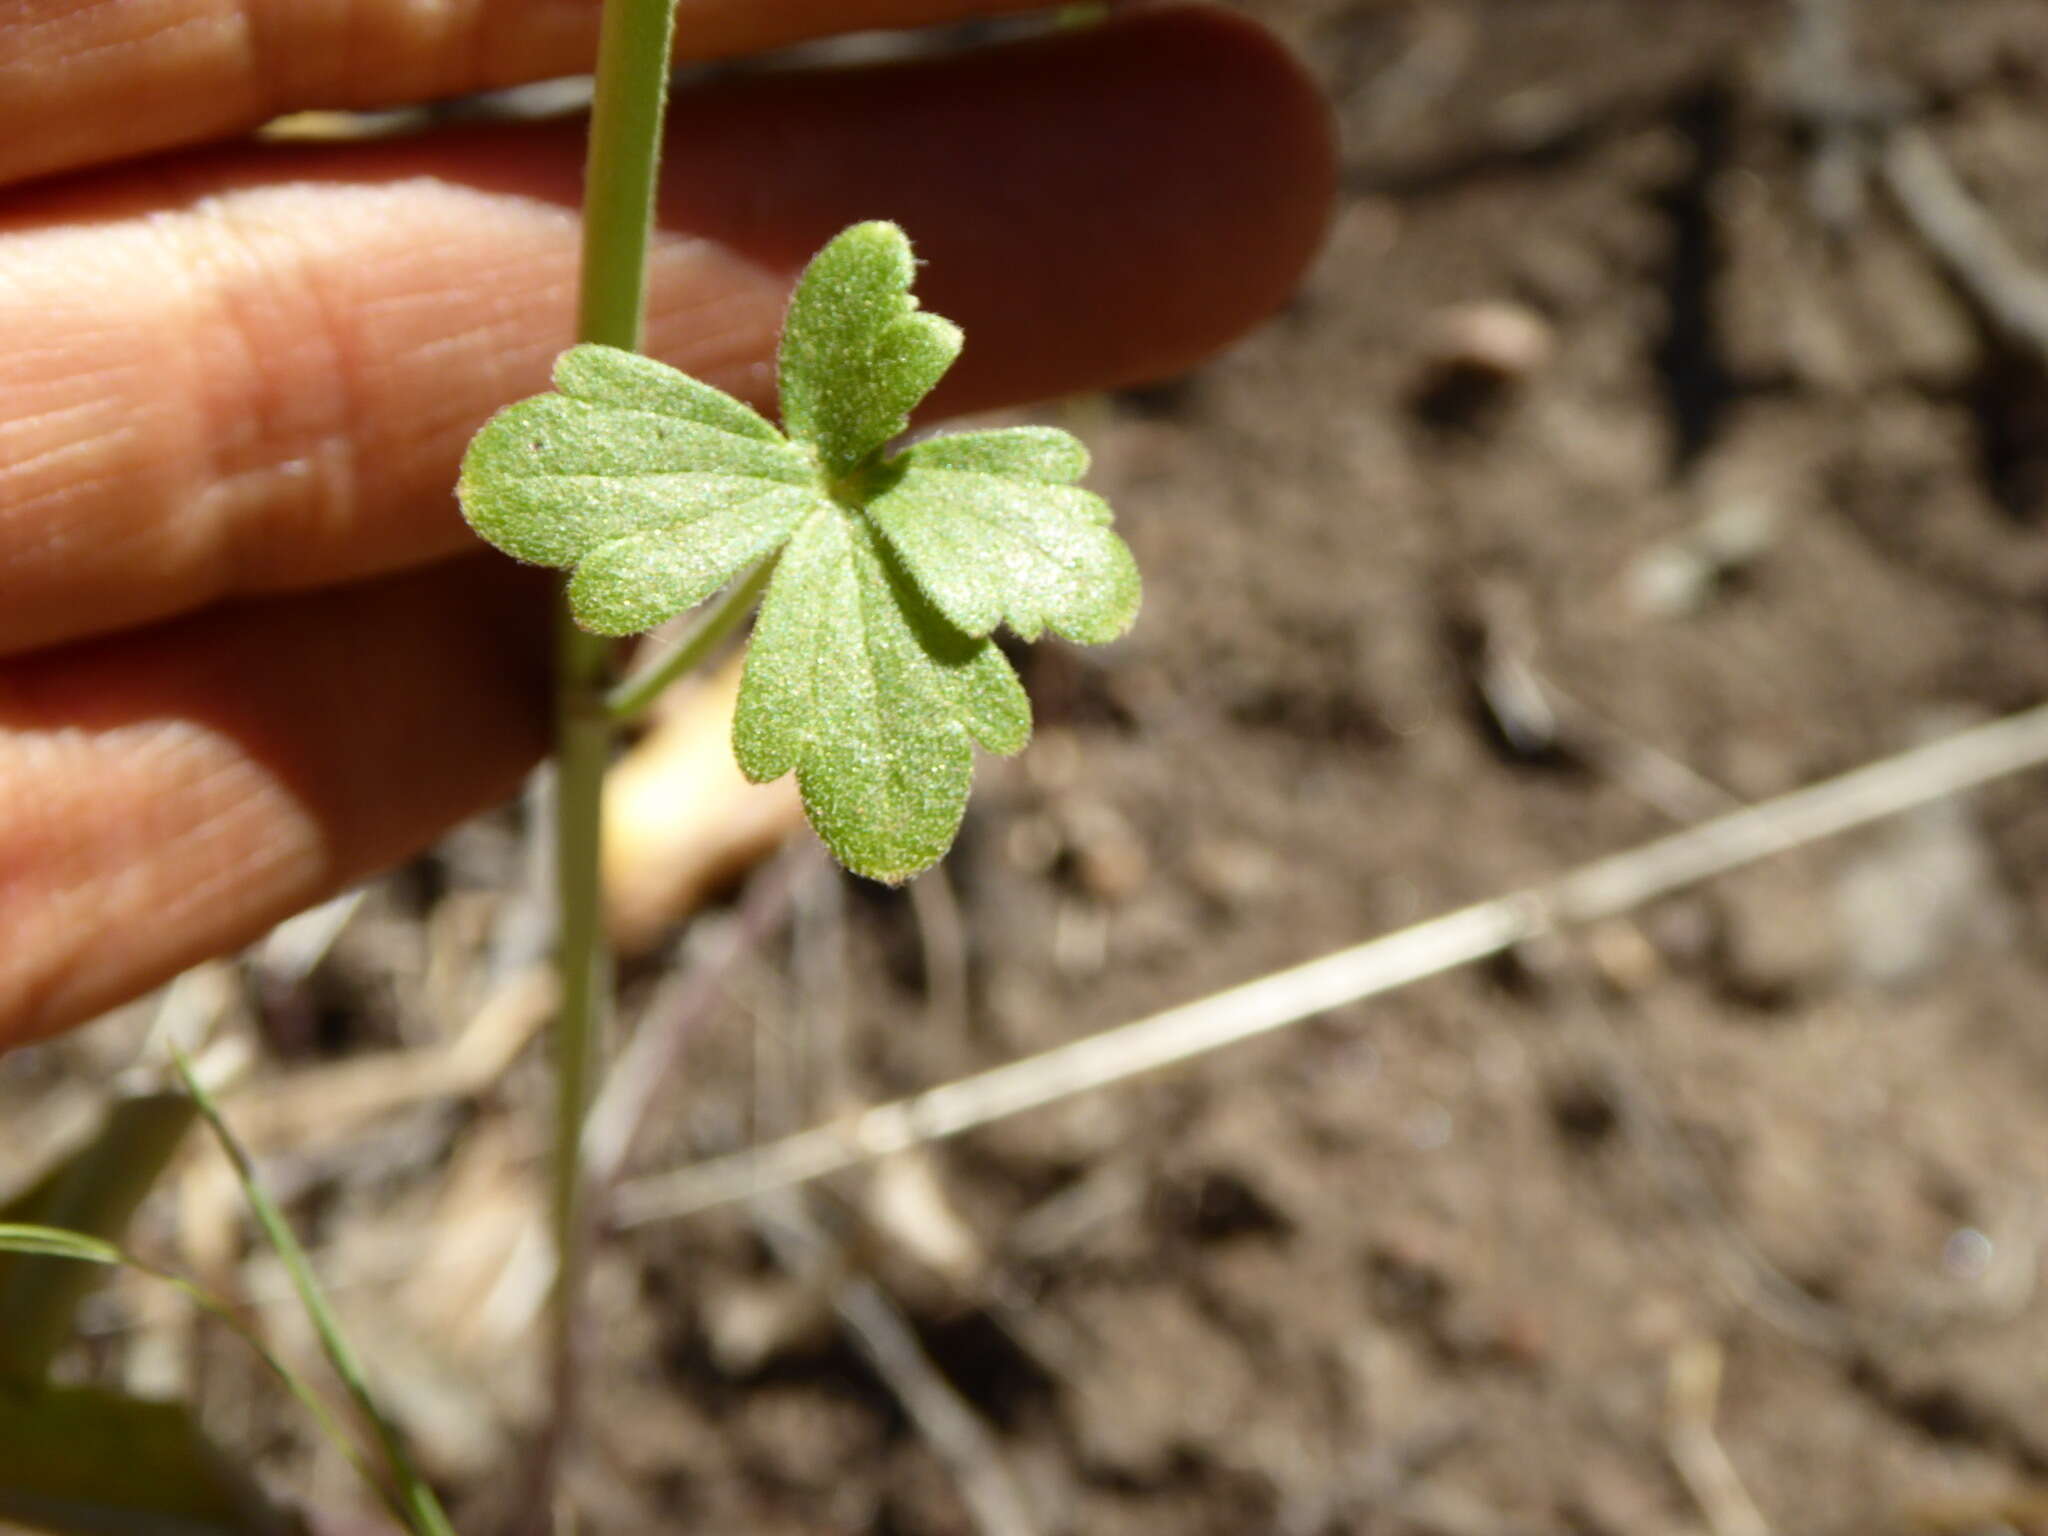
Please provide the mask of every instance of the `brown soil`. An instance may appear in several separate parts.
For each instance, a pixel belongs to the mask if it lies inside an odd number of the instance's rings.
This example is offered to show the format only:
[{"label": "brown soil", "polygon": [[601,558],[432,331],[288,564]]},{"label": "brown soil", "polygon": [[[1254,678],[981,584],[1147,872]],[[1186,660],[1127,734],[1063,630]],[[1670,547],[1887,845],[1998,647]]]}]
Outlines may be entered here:
[{"label": "brown soil", "polygon": [[[1345,127],[1346,189],[1327,252],[1293,307],[1231,356],[1172,386],[1070,408],[1149,577],[1140,629],[1106,654],[1041,649],[1024,662],[1043,731],[1023,760],[987,766],[950,878],[968,939],[934,964],[908,897],[862,888],[802,897],[796,956],[844,955],[842,1100],[878,1100],[1105,1027],[1640,842],[1729,798],[1759,799],[2048,693],[2048,393],[2035,360],[1995,342],[1879,188],[1832,234],[1786,6],[1750,0],[1258,0],[1328,82]],[[1933,814],[1756,869],[1506,966],[1445,977],[1155,1079],[977,1133],[932,1154],[937,1187],[973,1244],[949,1279],[861,1220],[869,1186],[849,1179],[813,1207],[908,1313],[933,1361],[986,1419],[1044,1533],[1272,1536],[1653,1536],[1709,1526],[1670,1452],[1668,1378],[1721,1350],[1718,1441],[1773,1531],[1848,1535],[2025,1528],[2024,1492],[2048,1484],[2048,1305],[2035,1297],[2048,1196],[2048,818],[2038,782],[2015,782]],[[598,1531],[939,1535],[974,1529],[952,1477],[854,1348],[805,1314],[744,1214],[729,1210],[624,1237],[603,1265],[592,1448],[576,1475]],[[2021,248],[2048,256],[2048,32],[2037,0],[1869,0],[1853,8],[1870,79],[1892,83]],[[780,939],[696,1035],[657,1162],[729,1146],[778,1120],[750,1112],[799,1012]],[[481,1527],[505,1503],[498,1441],[456,1478]],[[1531,674],[1570,704],[1559,731],[1502,682]],[[925,983],[958,957],[969,969],[961,1019]],[[1740,536],[1723,570],[1687,553]],[[1645,777],[1652,752],[1697,776]]]},{"label": "brown soil", "polygon": [[[1993,343],[1880,193],[1833,239],[1813,207],[1814,140],[1791,112],[1803,77],[1782,7],[1734,0],[1515,0],[1417,5],[1279,0],[1260,6],[1322,71],[1344,121],[1348,187],[1326,256],[1288,314],[1199,377],[1109,404],[1086,430],[1151,581],[1144,624],[1108,656],[1053,652],[1027,664],[1051,740],[987,782],[952,874],[972,939],[967,1029],[927,1022],[908,903],[857,891],[851,902],[853,1086],[876,1098],[1070,1038],[1643,840],[1695,808],[1656,803],[1581,738],[1510,745],[1485,708],[1486,655],[1519,659],[1622,743],[1666,753],[1735,797],[1760,798],[2048,691],[2045,395],[2034,367]],[[935,1359],[995,1424],[1049,1530],[1097,1533],[1652,1533],[1702,1527],[1666,1447],[1666,1375],[1705,1340],[1726,1350],[1717,1429],[1742,1482],[1778,1531],[1873,1533],[1997,1518],[1994,1501],[2048,1473],[2048,1313],[2029,1303],[2048,1157],[2048,975],[2039,958],[2048,816],[2032,783],[1996,790],[1923,834],[1893,830],[1761,869],[1514,968],[1446,978],[1154,1082],[978,1134],[939,1155],[942,1184],[986,1250],[994,1303],[900,1282]],[[948,1479],[869,1373],[836,1342],[791,1349],[735,1382],[707,1363],[705,1301],[752,1251],[732,1215],[641,1240],[660,1353],[612,1365],[666,1377],[673,1430],[634,1434],[640,1517],[702,1530],[949,1532],[968,1528]],[[2026,1],[1861,6],[1871,75],[1904,85],[1939,141],[2024,248],[2048,252],[2048,29]],[[1687,605],[1644,599],[1645,567],[1745,518],[1762,529],[1754,555]],[[1020,1253],[1016,1235],[1063,1198],[1075,1221]],[[1852,890],[1888,887],[1909,916],[1873,917]],[[1810,1321],[1772,1302],[1786,1284],[1817,1298]],[[1941,860],[1975,870],[1947,897]]]}]

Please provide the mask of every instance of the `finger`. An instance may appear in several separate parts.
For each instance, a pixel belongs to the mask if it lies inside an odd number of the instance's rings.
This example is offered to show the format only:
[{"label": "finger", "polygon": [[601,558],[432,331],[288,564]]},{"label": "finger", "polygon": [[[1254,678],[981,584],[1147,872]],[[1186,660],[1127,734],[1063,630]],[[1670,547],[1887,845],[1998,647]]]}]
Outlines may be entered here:
[{"label": "finger", "polygon": [[[545,387],[548,360],[571,340],[581,147],[574,127],[543,126],[348,149],[202,158],[22,198],[0,232],[0,653],[161,617],[219,598],[348,580],[444,556],[467,543],[449,492],[464,443],[493,407]],[[649,350],[765,404],[782,304],[803,257],[853,218],[898,217],[921,251],[927,303],[966,326],[968,351],[934,406],[973,408],[1153,377],[1188,365],[1279,305],[1315,246],[1330,198],[1332,157],[1324,113],[1299,71],[1263,33],[1211,10],[1174,10],[937,64],[786,78],[694,94],[677,110],[653,273]]]},{"label": "finger", "polygon": [[[153,3],[81,4],[76,0],[23,0],[0,11],[0,183],[244,133],[281,114],[307,108],[380,107],[428,100],[587,71],[594,63],[600,0],[469,0],[456,4],[421,4],[416,0],[157,0]],[[1034,0],[680,0],[676,52],[684,60],[733,56],[837,32],[917,26],[979,14],[1033,8]]]},{"label": "finger", "polygon": [[15,661],[0,670],[0,954],[0,1050],[100,1013],[201,958],[246,942],[288,914],[414,851],[444,825],[507,796],[544,747],[549,623],[540,583],[509,563],[479,558],[314,597],[228,607],[144,632]]}]

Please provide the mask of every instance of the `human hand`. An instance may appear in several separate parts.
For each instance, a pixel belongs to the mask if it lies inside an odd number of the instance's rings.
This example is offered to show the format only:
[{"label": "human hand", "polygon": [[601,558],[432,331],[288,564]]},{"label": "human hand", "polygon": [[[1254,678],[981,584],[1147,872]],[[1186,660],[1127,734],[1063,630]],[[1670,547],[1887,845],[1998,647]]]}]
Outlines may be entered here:
[{"label": "human hand", "polygon": [[[454,821],[508,795],[546,746],[549,646],[544,579],[473,550],[450,493],[464,443],[494,407],[544,388],[550,359],[572,341],[581,122],[462,128],[398,140],[316,146],[226,141],[292,109],[424,100],[587,69],[594,52],[598,0],[480,0],[453,8],[393,0],[169,0],[150,6],[23,0],[0,21],[0,528],[0,1049],[73,1025],[423,846]],[[1261,32],[1224,14],[1176,6],[1021,45],[892,68],[756,76],[685,93],[674,103],[652,280],[647,350],[722,387],[766,404],[780,310],[803,259],[848,222],[896,219],[927,261],[919,292],[972,338],[937,407],[970,410],[1156,377],[1190,365],[1281,303],[1315,246],[1333,183],[1328,125],[1308,83]],[[680,0],[679,43],[686,55],[739,54],[809,36],[1030,8],[1019,0]]]}]

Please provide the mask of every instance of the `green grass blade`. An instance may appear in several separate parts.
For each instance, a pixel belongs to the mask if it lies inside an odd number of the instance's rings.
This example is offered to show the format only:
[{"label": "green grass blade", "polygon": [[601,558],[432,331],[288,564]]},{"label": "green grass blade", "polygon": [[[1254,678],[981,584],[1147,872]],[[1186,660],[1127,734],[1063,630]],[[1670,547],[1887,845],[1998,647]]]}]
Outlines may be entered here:
[{"label": "green grass blade", "polygon": [[231,1163],[251,1212],[284,1266],[331,1365],[375,1435],[397,1484],[397,1511],[414,1536],[453,1536],[453,1529],[435,1494],[418,1470],[398,1430],[372,1394],[360,1361],[347,1339],[306,1254],[282,1214],[258,1180],[247,1153],[225,1123],[208,1091],[200,1084],[185,1054],[173,1047],[174,1062],[185,1087]]}]

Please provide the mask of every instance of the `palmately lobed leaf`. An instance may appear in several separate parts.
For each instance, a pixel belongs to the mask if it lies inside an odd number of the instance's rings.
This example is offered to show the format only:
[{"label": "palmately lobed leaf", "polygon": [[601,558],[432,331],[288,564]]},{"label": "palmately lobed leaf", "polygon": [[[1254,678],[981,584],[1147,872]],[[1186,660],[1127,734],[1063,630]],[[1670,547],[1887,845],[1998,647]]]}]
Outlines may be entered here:
[{"label": "palmately lobed leaf", "polygon": [[893,224],[872,221],[845,230],[811,261],[800,281],[785,324],[778,362],[782,423],[790,438],[813,445],[829,477],[841,477],[905,430],[910,411],[929,393],[960,353],[963,334],[950,322],[920,310],[910,290],[916,266],[907,237]]},{"label": "palmately lobed leaf", "polygon": [[1066,432],[1030,427],[936,437],[886,457],[914,409],[960,352],[960,332],[920,309],[909,291],[916,264],[902,231],[878,222],[846,230],[811,262],[793,298],[780,351],[783,433],[747,405],[649,358],[592,345],[565,352],[555,371],[556,392],[501,411],[471,443],[458,490],[465,515],[486,540],[520,559],[571,570],[570,609],[583,626],[603,634],[637,634],[702,601],[749,568],[775,561],[747,659],[733,738],[741,768],[758,782],[795,771],[812,824],[849,869],[891,883],[914,875],[945,853],[964,815],[976,745],[1002,754],[1021,750],[1032,729],[1028,698],[990,633],[1004,622],[1026,640],[1048,631],[1088,644],[1113,639],[1131,626],[1141,600],[1138,572],[1103,500],[1075,484],[1088,467],[1086,449]]}]

